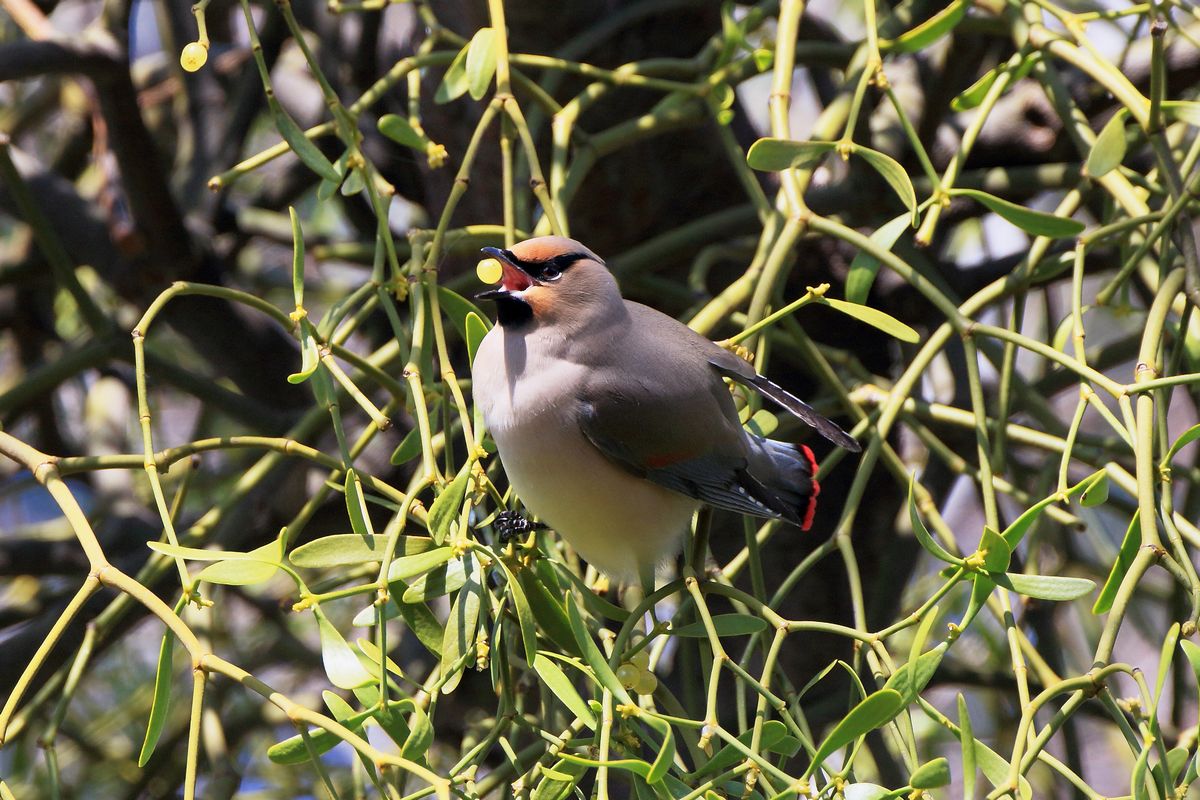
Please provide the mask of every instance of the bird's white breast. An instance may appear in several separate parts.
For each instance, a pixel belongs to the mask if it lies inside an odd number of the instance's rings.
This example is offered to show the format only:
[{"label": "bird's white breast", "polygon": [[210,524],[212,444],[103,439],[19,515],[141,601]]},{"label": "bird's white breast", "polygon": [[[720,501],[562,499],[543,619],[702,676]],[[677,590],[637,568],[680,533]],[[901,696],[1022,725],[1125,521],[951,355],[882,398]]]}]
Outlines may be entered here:
[{"label": "bird's white breast", "polygon": [[634,475],[608,461],[582,433],[576,417],[578,392],[588,374],[586,367],[555,355],[553,344],[534,337],[510,336],[498,325],[482,342],[473,367],[474,396],[486,425],[495,440],[506,474],[525,506],[561,534],[587,560],[615,578],[636,579],[641,564],[656,565],[675,553],[698,502]]}]

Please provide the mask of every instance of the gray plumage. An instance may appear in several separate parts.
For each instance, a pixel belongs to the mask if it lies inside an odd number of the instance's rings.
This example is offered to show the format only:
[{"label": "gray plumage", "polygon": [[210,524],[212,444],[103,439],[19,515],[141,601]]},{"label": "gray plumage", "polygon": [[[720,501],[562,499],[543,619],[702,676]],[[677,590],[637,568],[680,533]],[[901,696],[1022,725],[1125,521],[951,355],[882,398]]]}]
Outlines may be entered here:
[{"label": "gray plumage", "polygon": [[724,377],[739,381],[779,403],[835,442],[857,450],[857,442],[801,401],[755,373],[748,363],[663,313],[624,299],[603,262],[579,243],[560,237],[544,237],[521,243],[509,251],[492,251],[506,268],[502,288],[484,294],[498,302],[501,322],[484,338],[473,365],[474,397],[496,442],[506,473],[523,502],[599,569],[626,579],[676,553],[698,503],[761,517],[777,517],[807,528],[818,489],[812,477],[816,465],[808,448],[757,437],[743,430]]}]

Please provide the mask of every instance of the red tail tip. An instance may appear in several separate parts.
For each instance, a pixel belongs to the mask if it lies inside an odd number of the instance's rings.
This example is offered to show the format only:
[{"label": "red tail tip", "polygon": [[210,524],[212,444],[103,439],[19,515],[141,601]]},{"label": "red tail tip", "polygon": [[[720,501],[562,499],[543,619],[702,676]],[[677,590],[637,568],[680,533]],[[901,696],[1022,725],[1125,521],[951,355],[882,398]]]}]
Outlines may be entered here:
[{"label": "red tail tip", "polygon": [[802,531],[808,531],[812,524],[816,509],[818,497],[820,493],[820,485],[816,478],[819,467],[814,455],[808,445],[800,445],[800,450],[809,463],[811,474],[811,490],[805,514],[801,526]]}]

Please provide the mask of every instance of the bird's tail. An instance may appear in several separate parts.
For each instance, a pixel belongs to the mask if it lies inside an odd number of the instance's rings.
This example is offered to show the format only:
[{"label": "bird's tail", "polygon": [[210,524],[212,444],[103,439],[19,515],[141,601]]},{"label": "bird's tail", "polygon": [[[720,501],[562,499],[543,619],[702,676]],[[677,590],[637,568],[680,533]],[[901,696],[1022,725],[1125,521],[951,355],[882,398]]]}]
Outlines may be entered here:
[{"label": "bird's tail", "polygon": [[818,466],[812,451],[805,445],[799,445],[752,436],[757,451],[752,458],[748,472],[757,484],[756,498],[782,518],[807,530],[811,527],[820,487],[815,477]]}]

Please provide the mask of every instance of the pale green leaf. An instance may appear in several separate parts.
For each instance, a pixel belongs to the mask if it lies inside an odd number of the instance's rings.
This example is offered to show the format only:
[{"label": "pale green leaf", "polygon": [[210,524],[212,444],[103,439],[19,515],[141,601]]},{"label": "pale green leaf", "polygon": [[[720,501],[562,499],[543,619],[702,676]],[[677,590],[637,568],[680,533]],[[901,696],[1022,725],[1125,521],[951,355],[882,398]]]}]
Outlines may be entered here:
[{"label": "pale green leaf", "polygon": [[247,559],[226,560],[214,563],[205,568],[197,575],[197,579],[217,584],[242,586],[262,583],[272,578],[278,571],[282,553],[282,544],[278,539],[246,553]]},{"label": "pale green leaf", "polygon": [[332,684],[343,689],[352,689],[372,682],[373,678],[362,665],[357,655],[333,625],[318,608],[314,607],[314,612],[319,628],[323,667]]},{"label": "pale green leaf", "polygon": [[922,547],[938,559],[953,565],[962,565],[962,559],[952,555],[936,542],[921,519],[917,509],[914,490],[915,484],[915,475],[910,475],[910,483],[908,495],[908,507],[910,524],[915,535]]},{"label": "pale green leaf", "polygon": [[1075,237],[1085,229],[1084,223],[1072,219],[1030,209],[979,190],[962,188],[950,190],[951,196],[965,196],[973,198],[1005,220],[1032,235],[1051,238]]},{"label": "pale green leaf", "polygon": [[1141,510],[1135,510],[1116,559],[1112,567],[1105,583],[1092,609],[1093,614],[1102,614],[1108,612],[1112,606],[1118,589],[1135,558],[1142,541],[1139,518]]},{"label": "pale green leaf", "polygon": [[[718,637],[750,635],[766,630],[769,626],[765,620],[759,617],[742,614],[731,613],[711,616],[713,627]],[[706,638],[708,633],[703,620],[694,622],[671,629],[671,634],[675,636],[695,638]]]},{"label": "pale green leaf", "polygon": [[[310,568],[321,568],[379,562],[384,559],[388,536],[380,533],[366,538],[358,534],[332,534],[309,542],[294,549],[289,556],[291,563],[297,567]],[[418,536],[399,536],[397,541],[395,553],[402,557],[423,553],[435,548],[431,538]]]},{"label": "pale green leaf", "polygon": [[939,757],[923,764],[914,771],[909,780],[909,784],[915,789],[928,789],[937,788],[948,785],[952,779],[948,760],[943,757]]},{"label": "pale green leaf", "polygon": [[429,509],[428,516],[428,527],[434,541],[439,544],[445,541],[451,530],[452,525],[457,519],[462,509],[471,476],[471,462],[466,462],[455,477],[434,500]]},{"label": "pale green leaf", "polygon": [[434,100],[436,104],[443,104],[454,100],[466,93],[470,87],[466,72],[466,60],[471,43],[467,43],[458,53],[448,68],[435,93]]},{"label": "pale green leaf", "polygon": [[901,695],[893,689],[884,688],[866,697],[859,703],[840,721],[836,725],[814,754],[810,769],[818,767],[834,752],[858,738],[886,724],[897,716],[903,709],[905,704]]},{"label": "pale green leaf", "polygon": [[1125,119],[1128,111],[1123,107],[1117,110],[1101,130],[1094,142],[1085,163],[1085,173],[1094,178],[1101,177],[1120,165],[1126,154]]},{"label": "pale green leaf", "polygon": [[468,45],[465,68],[469,95],[476,100],[481,99],[486,93],[496,69],[497,47],[496,43],[497,31],[489,26],[477,31]]},{"label": "pale green leaf", "polygon": [[864,305],[857,304],[831,298],[823,297],[820,302],[827,304],[839,311],[874,327],[902,341],[916,343],[920,341],[920,336],[913,328],[880,310]]},{"label": "pale green leaf", "polygon": [[920,24],[902,34],[893,41],[887,49],[892,52],[909,53],[922,51],[953,30],[963,19],[969,4],[968,0],[954,0],[950,4]]},{"label": "pale green leaf", "polygon": [[385,114],[378,120],[377,127],[381,134],[398,143],[424,153],[429,139],[410,124],[407,118],[394,114]]},{"label": "pale green leaf", "polygon": [[471,311],[465,318],[465,340],[467,345],[469,362],[473,364],[474,359],[479,347],[489,330],[489,326],[484,317]]},{"label": "pale green leaf", "polygon": [[302,163],[322,178],[340,185],[342,177],[335,168],[313,142],[306,137],[304,133],[273,96],[268,96],[268,104],[276,127],[282,137]]},{"label": "pale green leaf", "polygon": [[556,664],[544,655],[538,653],[534,660],[533,667],[543,682],[560,701],[578,718],[583,720],[593,731],[596,726],[596,719],[587,704],[578,693],[570,680]]},{"label": "pale green leaf", "polygon": [[[863,304],[867,301],[871,287],[882,263],[866,250],[860,250],[855,256],[850,265],[845,284],[845,296],[848,302]],[[903,232],[909,227],[910,214],[903,214],[882,225],[868,238],[882,249],[890,251]]]},{"label": "pale green leaf", "polygon": [[747,163],[754,169],[761,171],[781,171],[789,168],[808,166],[817,162],[825,155],[836,148],[836,143],[827,141],[796,141],[773,138],[761,138],[750,147],[747,156]]},{"label": "pale green leaf", "polygon": [[855,144],[853,152],[862,158],[883,177],[910,212],[914,226],[919,223],[916,194],[910,179],[902,166],[891,157],[881,152]]},{"label": "pale green leaf", "polygon": [[138,766],[143,767],[147,764],[158,742],[165,725],[170,706],[170,697],[172,685],[172,656],[175,637],[171,630],[167,629],[161,641],[152,698],[151,710],[143,743],[138,760]]},{"label": "pale green leaf", "polygon": [[988,576],[998,585],[1022,595],[1033,598],[1050,601],[1070,601],[1086,595],[1095,590],[1096,584],[1089,579],[1060,576],[1028,575],[1024,574],[992,572]]}]

